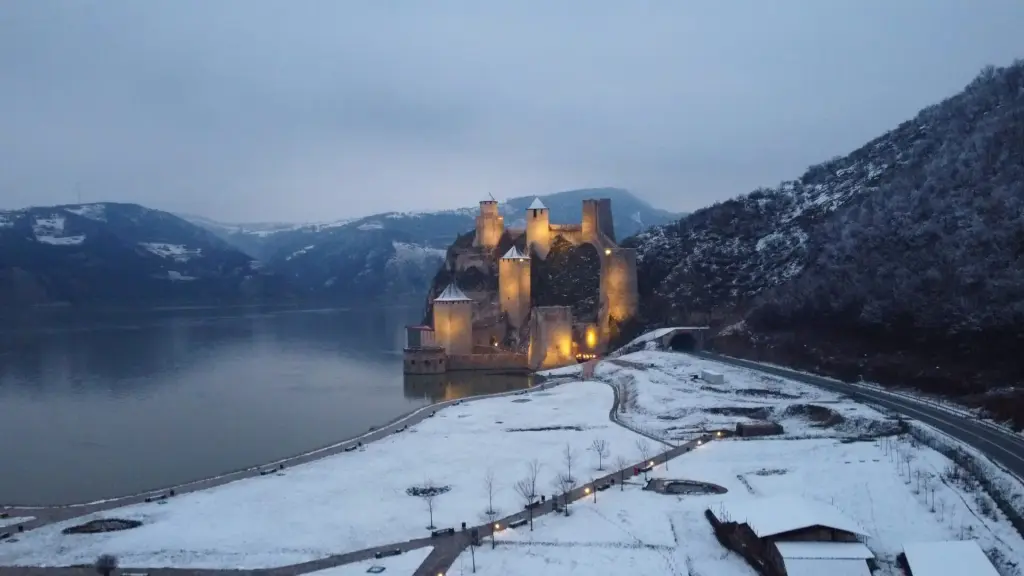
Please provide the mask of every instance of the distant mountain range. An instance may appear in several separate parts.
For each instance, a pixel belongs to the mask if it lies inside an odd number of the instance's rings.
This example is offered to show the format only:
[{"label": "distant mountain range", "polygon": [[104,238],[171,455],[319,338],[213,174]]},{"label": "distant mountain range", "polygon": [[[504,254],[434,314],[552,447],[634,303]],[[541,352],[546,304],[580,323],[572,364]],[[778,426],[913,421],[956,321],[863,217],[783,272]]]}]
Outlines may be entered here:
[{"label": "distant mountain range", "polygon": [[265,271],[259,262],[211,233],[171,214],[131,204],[100,203],[31,208],[0,212],[0,307],[60,303],[119,305],[221,303],[286,298],[290,291],[280,275]]},{"label": "distant mountain range", "polygon": [[[479,206],[432,212],[390,212],[359,218],[319,224],[226,224],[187,215],[183,217],[219,236],[223,240],[265,262],[268,269],[284,275],[295,285],[303,297],[319,299],[353,298],[362,300],[401,295],[422,297],[442,262],[447,248],[458,235],[474,229]],[[655,208],[624,189],[601,188],[569,191],[540,196],[550,210],[552,222],[577,223],[582,218],[582,200],[589,198],[611,198],[617,236],[623,237],[635,234],[647,227],[673,221],[681,215]],[[508,227],[524,227],[526,208],[536,197],[524,196],[502,202],[499,207]]]},{"label": "distant mountain range", "polygon": [[[421,298],[444,258],[445,249],[458,234],[474,229],[478,207],[419,213],[394,212],[329,223],[313,224],[262,223],[248,224],[223,224],[198,216],[180,216],[132,204],[94,203],[0,211],[0,307],[59,303],[126,306],[266,302],[314,302],[375,301],[410,296]],[[565,192],[541,197],[551,210],[553,221],[578,222],[581,216],[581,200],[593,197],[611,197],[618,234],[630,235],[647,226],[671,221],[679,216],[654,208],[621,189],[598,189]],[[516,226],[533,197],[511,199],[502,205],[509,226]]]}]

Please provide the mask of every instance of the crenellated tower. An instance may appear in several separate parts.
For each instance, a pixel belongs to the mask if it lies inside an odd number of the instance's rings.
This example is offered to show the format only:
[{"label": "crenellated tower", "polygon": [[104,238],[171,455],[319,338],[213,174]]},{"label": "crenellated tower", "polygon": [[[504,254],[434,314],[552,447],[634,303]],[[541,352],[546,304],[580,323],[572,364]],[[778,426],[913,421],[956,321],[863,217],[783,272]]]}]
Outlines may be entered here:
[{"label": "crenellated tower", "polygon": [[531,304],[531,262],[529,256],[522,253],[513,245],[508,252],[499,260],[499,298],[501,312],[507,314],[509,325],[518,330],[523,326],[528,315]]},{"label": "crenellated tower", "polygon": [[476,232],[473,246],[489,249],[493,249],[497,246],[504,231],[504,218],[499,214],[497,201],[493,200],[480,201],[480,212],[476,219]]}]

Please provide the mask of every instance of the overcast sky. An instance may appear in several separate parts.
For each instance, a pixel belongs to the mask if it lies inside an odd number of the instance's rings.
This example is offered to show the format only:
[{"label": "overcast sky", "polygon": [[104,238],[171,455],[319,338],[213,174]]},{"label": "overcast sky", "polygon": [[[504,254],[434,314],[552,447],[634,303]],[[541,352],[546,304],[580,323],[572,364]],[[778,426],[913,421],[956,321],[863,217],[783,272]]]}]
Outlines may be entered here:
[{"label": "overcast sky", "polygon": [[690,210],[798,175],[809,165],[846,153],[964,86],[986,64],[1005,65],[1024,55],[1024,3],[1020,0],[577,0],[279,0],[0,0],[0,208],[109,199],[233,221],[314,221],[386,211],[465,206],[491,193],[498,199],[592,186],[621,186],[666,209]]}]

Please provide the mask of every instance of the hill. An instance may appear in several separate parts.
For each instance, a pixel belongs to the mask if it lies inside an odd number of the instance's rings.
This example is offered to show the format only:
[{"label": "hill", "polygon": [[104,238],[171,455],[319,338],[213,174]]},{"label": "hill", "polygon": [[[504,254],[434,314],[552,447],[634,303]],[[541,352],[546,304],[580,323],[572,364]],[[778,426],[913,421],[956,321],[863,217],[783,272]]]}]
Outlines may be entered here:
[{"label": "hill", "polygon": [[808,369],[849,380],[860,379],[954,396],[1024,424],[1024,365],[1018,355],[1024,347],[1024,61],[1004,68],[987,68],[962,91],[849,154],[810,168],[802,177],[703,209],[668,225],[658,227],[623,242],[637,248],[643,326],[708,321],[717,331],[715,347],[732,354]]},{"label": "hill", "polygon": [[[292,225],[271,223],[251,224],[224,224],[193,216],[184,216],[230,243],[264,261],[268,269],[285,275],[306,299],[372,299],[414,296],[418,298],[426,291],[445,257],[445,251],[458,235],[473,230],[479,206],[465,208],[432,212],[391,212],[329,223]],[[678,215],[654,208],[625,190],[606,188],[567,191],[540,197],[550,209],[552,222],[578,222],[582,214],[582,199],[597,197],[611,197],[615,224],[620,234],[632,235],[649,226],[672,221]],[[508,227],[525,227],[525,211],[535,196],[512,198],[499,206]]]},{"label": "hill", "polygon": [[0,308],[33,304],[130,305],[172,305],[248,302],[286,298],[289,291],[281,277],[264,271],[254,259],[205,230],[171,214],[132,204],[97,203],[93,204],[40,207],[0,212]]}]

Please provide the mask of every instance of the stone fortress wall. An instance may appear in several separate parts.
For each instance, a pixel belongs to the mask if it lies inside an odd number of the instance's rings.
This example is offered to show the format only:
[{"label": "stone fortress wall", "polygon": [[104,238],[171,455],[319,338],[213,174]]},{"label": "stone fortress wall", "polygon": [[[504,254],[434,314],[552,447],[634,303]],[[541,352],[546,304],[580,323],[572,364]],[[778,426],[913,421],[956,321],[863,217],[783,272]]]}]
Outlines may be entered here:
[{"label": "stone fortress wall", "polygon": [[[638,310],[635,250],[622,248],[616,244],[610,199],[583,200],[581,223],[577,224],[551,224],[548,210],[538,198],[526,209],[526,229],[507,229],[511,237],[518,238],[525,234],[525,254],[514,247],[497,260],[498,284],[496,294],[471,292],[469,297],[453,284],[433,302],[433,314],[436,345],[445,351],[447,369],[505,369],[527,367],[533,371],[575,363],[579,353],[584,357],[604,352],[607,347],[612,321],[624,321],[634,316]],[[577,246],[589,243],[597,249],[601,258],[599,306],[596,323],[575,323],[569,307],[532,307],[531,258],[546,259],[553,241],[558,236]],[[472,248],[454,249],[456,268],[463,271],[471,267],[493,274],[494,252],[506,230],[496,200],[481,201]],[[417,369],[410,371],[410,354],[407,348],[406,372],[411,373],[430,373],[437,367],[436,360],[427,367],[417,362]]]}]

